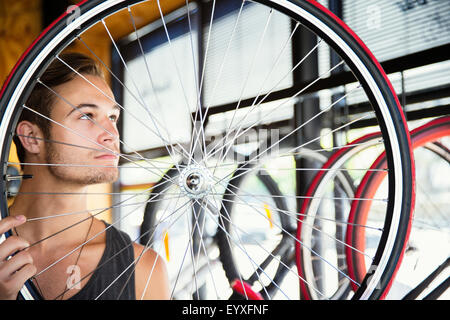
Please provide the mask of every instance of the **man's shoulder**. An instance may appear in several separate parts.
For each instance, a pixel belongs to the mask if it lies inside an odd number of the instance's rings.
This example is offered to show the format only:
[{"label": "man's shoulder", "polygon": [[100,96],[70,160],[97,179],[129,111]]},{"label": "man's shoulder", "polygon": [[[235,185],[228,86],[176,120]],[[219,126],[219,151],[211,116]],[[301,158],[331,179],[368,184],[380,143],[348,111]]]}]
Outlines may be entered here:
[{"label": "man's shoulder", "polygon": [[[133,243],[136,265],[135,273],[137,297],[141,296],[144,291],[144,299],[168,299],[169,295],[168,288],[168,276],[165,261],[157,252],[152,249],[137,243]],[[148,288],[153,288],[153,290],[149,290]]]},{"label": "man's shoulder", "polygon": [[162,257],[155,251],[152,248],[146,247],[138,243],[134,242],[133,241],[133,245],[135,260],[139,261],[139,263],[146,265],[149,263],[154,264],[156,260],[156,265],[163,264],[164,264],[164,261]]}]

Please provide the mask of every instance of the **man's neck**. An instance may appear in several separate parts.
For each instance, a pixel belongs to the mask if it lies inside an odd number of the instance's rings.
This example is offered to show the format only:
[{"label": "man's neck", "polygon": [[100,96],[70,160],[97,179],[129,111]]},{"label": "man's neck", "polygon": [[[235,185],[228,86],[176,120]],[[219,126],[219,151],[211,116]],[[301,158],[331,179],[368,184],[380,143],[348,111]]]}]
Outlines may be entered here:
[{"label": "man's neck", "polygon": [[[69,184],[47,175],[42,174],[42,170],[39,172],[31,172],[33,178],[24,180],[16,197],[10,209],[10,215],[23,215],[27,217],[28,222],[20,227],[22,234],[26,235],[29,241],[33,243],[41,239],[49,237],[60,238],[53,235],[65,229],[64,234],[64,239],[67,240],[79,238],[79,233],[85,229],[90,216],[87,207],[86,194],[87,186]],[[55,241],[48,241],[49,244]]]}]

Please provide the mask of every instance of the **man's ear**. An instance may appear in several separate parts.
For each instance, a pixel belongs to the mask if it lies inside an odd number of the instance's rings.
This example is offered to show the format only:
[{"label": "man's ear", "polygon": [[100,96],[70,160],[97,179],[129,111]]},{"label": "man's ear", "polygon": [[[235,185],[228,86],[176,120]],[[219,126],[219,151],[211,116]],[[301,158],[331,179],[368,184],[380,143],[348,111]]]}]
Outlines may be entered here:
[{"label": "man's ear", "polygon": [[28,121],[25,120],[20,122],[17,126],[16,131],[17,135],[26,151],[33,154],[39,154],[43,146],[43,139],[42,141],[43,136],[42,132],[38,126]]}]

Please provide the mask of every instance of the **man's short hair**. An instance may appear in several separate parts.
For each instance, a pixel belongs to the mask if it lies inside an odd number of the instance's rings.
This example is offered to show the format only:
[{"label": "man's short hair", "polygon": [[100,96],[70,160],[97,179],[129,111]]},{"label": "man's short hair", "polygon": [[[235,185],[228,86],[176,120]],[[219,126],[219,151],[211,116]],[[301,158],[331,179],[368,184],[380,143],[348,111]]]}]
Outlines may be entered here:
[{"label": "man's short hair", "polygon": [[[77,76],[77,73],[84,75],[92,75],[104,78],[103,72],[97,63],[89,57],[80,53],[73,52],[61,54],[59,57],[62,61],[55,59],[48,67],[40,78],[41,83],[37,82],[25,105],[29,108],[34,110],[43,115],[50,118],[51,113],[54,102],[58,97],[48,87],[52,89],[59,85],[63,84],[72,80]],[[37,125],[42,131],[45,139],[50,139],[50,132],[51,122],[40,115],[26,109],[23,109],[18,121],[18,123],[25,120]],[[21,163],[25,163],[25,150],[20,141],[17,135],[14,135],[13,140],[16,146],[18,158]]]}]

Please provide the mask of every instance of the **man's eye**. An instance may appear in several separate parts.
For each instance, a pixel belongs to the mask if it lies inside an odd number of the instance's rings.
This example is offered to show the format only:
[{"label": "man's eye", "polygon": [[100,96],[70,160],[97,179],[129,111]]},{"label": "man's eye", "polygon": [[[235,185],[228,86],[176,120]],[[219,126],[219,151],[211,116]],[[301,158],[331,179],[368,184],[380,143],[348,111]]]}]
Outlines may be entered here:
[{"label": "man's eye", "polygon": [[110,115],[109,118],[112,122],[117,122],[118,118],[116,115]]},{"label": "man's eye", "polygon": [[88,120],[92,119],[92,116],[94,116],[90,113],[86,113],[82,115],[81,114],[80,119],[84,120]]}]

